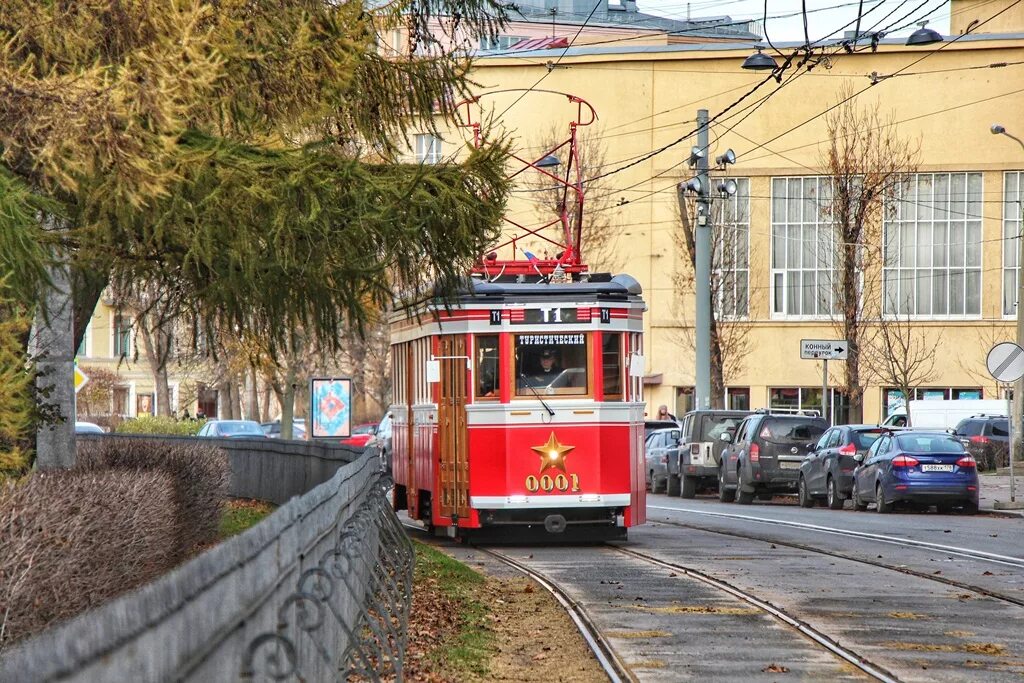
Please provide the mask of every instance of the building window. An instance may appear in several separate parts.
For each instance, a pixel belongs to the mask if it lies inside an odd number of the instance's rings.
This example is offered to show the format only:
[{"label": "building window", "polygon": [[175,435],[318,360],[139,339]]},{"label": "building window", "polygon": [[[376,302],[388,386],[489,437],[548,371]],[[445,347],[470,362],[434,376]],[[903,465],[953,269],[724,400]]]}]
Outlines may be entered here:
[{"label": "building window", "polygon": [[416,160],[421,163],[432,164],[440,163],[442,156],[442,140],[434,135],[428,134],[416,134]]},{"label": "building window", "polygon": [[678,417],[683,415],[695,409],[695,391],[694,387],[676,387],[675,410],[674,414]]},{"label": "building window", "polygon": [[1014,317],[1016,313],[1017,298],[1018,256],[1022,227],[1022,214],[1024,207],[1022,200],[1022,190],[1024,190],[1024,173],[1018,172],[1004,173],[1003,234],[1003,316]]},{"label": "building window", "polygon": [[982,173],[937,173],[913,175],[898,191],[891,212],[886,219],[883,239],[884,249],[884,312],[888,315],[913,316],[936,318],[981,315]]},{"label": "building window", "polygon": [[726,408],[732,410],[742,410],[746,411],[750,410],[750,391],[749,387],[730,387],[726,389]]},{"label": "building window", "polygon": [[797,177],[793,178],[772,178],[772,233],[771,274],[772,314],[776,317],[827,317],[834,311],[832,281],[834,257],[834,232],[822,210],[832,196],[828,177]]},{"label": "building window", "polygon": [[479,50],[506,50],[520,41],[525,39],[525,36],[504,35],[494,37],[486,36],[481,36],[479,40]]},{"label": "building window", "polygon": [[132,324],[130,318],[117,313],[113,319],[113,352],[112,356],[115,358],[127,357],[131,355],[131,332]]},{"label": "building window", "polygon": [[[773,409],[783,409],[808,411],[812,410],[822,412],[822,387],[781,387],[769,389],[769,407]],[[829,401],[827,414],[822,415],[828,419],[830,415],[844,418],[848,410],[849,402],[847,395],[839,389],[830,388],[828,397]],[[840,419],[841,423],[846,419]]]},{"label": "building window", "polygon": [[129,403],[130,387],[126,386],[114,386],[112,393],[112,412],[114,415],[125,416],[129,415]]},{"label": "building window", "polygon": [[76,356],[87,358],[91,356],[92,348],[91,340],[92,328],[92,321],[90,320],[85,329],[80,343],[76,351]]},{"label": "building window", "polygon": [[[983,398],[983,390],[979,387],[919,387],[912,391],[912,400],[977,400]],[[889,387],[883,390],[883,420],[896,409],[903,408],[905,403],[902,391],[896,388]]]},{"label": "building window", "polygon": [[749,178],[734,178],[738,188],[736,194],[719,200],[722,212],[717,223],[718,234],[715,243],[714,259],[717,311],[720,319],[746,318],[748,314],[749,250],[749,210],[750,190]]}]

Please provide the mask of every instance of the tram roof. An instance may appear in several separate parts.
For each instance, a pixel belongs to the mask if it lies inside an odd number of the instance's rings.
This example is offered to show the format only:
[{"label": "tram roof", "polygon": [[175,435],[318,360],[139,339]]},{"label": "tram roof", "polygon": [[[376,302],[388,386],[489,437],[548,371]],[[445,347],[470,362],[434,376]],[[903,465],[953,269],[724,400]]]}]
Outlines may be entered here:
[{"label": "tram roof", "polygon": [[459,293],[458,298],[463,303],[478,302],[482,299],[493,301],[540,299],[555,297],[567,299],[576,299],[595,298],[627,301],[640,299],[642,288],[639,282],[630,275],[621,274],[609,277],[593,276],[589,280],[557,283],[551,283],[544,281],[524,282],[506,281],[489,281],[473,277],[467,281],[467,287]]}]

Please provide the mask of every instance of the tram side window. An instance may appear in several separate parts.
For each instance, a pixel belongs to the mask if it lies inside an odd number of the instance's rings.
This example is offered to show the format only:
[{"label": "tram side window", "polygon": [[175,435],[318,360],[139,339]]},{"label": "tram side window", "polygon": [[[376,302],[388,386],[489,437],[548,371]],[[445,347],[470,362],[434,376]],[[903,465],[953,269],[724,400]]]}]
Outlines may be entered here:
[{"label": "tram side window", "polygon": [[516,396],[529,397],[536,394],[577,396],[588,395],[587,335],[583,333],[565,333],[561,334],[523,334],[515,336],[515,356]]},{"label": "tram side window", "polygon": [[497,335],[483,335],[476,337],[476,356],[475,360],[476,398],[481,399],[496,399],[499,395],[499,339]]},{"label": "tram side window", "polygon": [[602,359],[603,385],[605,400],[622,400],[623,394],[622,349],[620,333],[604,333],[602,344]]}]

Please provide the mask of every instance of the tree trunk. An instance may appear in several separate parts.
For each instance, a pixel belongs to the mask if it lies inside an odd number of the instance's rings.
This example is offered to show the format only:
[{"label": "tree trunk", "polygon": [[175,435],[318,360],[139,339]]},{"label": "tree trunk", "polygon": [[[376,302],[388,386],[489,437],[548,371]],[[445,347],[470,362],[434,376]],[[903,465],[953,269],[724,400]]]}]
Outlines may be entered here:
[{"label": "tree trunk", "polygon": [[250,367],[245,371],[244,378],[244,383],[246,395],[245,400],[245,419],[255,421],[259,421],[260,417],[258,398],[258,391],[255,368]]},{"label": "tree trunk", "polygon": [[[860,338],[863,314],[861,296],[858,286],[857,265],[857,253],[859,237],[865,231],[859,226],[854,226],[849,232],[851,236],[845,236],[842,250],[843,258],[841,278],[841,304],[844,316],[843,327],[844,337],[848,343],[848,357],[844,364],[844,386],[849,402],[846,418],[848,424],[860,424],[863,420],[863,388],[860,383]],[[833,424],[838,422],[833,415]]]},{"label": "tree trunk", "polygon": [[272,389],[269,383],[265,381],[262,388],[262,399],[260,403],[261,407],[261,422],[268,422],[271,420],[270,405],[271,403]]},{"label": "tree trunk", "polygon": [[[289,364],[285,377],[285,384],[283,388],[283,398],[281,414],[281,439],[293,439],[294,410],[295,388],[295,373],[294,366]],[[307,433],[311,433],[312,425],[307,425]]]},{"label": "tree trunk", "polygon": [[710,336],[710,362],[711,386],[710,407],[714,409],[725,409],[725,386],[722,349],[719,334],[719,326],[712,309]]},{"label": "tree trunk", "polygon": [[56,423],[40,424],[36,437],[36,466],[41,469],[71,468],[75,463],[75,442],[74,339],[74,314],[68,265],[58,257],[56,264],[49,269],[52,286],[46,293],[46,311],[37,310],[28,346],[29,353],[35,357],[38,374],[36,384],[41,401],[56,407],[63,420]]},{"label": "tree trunk", "polygon": [[168,341],[159,329],[153,331],[149,323],[149,316],[141,316],[138,321],[139,335],[142,339],[143,345],[154,383],[154,416],[170,416],[170,388],[166,364],[166,348]]}]

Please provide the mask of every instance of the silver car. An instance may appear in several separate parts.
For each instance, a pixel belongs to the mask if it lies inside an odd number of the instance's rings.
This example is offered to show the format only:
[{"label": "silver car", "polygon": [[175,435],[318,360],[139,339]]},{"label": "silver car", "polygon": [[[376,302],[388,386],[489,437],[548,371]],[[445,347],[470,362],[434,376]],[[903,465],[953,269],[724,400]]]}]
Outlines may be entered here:
[{"label": "silver car", "polygon": [[678,471],[679,443],[681,431],[678,427],[651,431],[647,436],[645,442],[645,456],[648,490],[653,493],[663,492],[667,487],[669,476],[669,471]]}]

